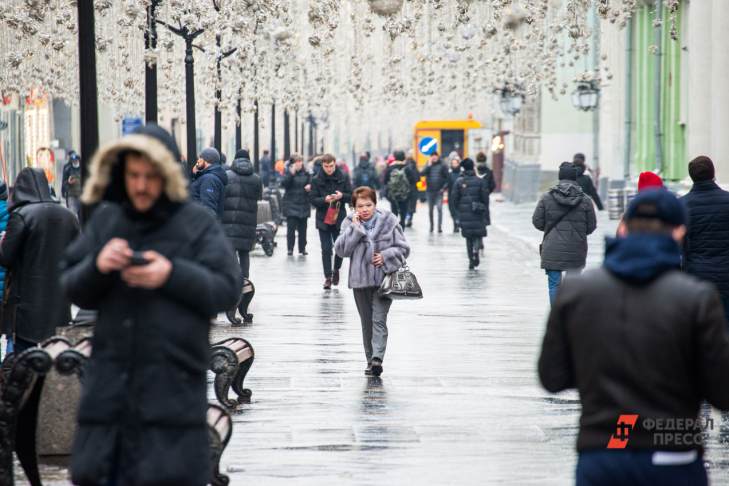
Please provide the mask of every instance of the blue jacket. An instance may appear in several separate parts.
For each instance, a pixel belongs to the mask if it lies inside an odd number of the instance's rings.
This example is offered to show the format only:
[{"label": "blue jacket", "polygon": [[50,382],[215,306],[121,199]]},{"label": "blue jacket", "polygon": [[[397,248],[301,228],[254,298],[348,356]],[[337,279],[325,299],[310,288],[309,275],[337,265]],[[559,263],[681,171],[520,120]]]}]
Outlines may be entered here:
[{"label": "blue jacket", "polygon": [[224,168],[219,165],[211,165],[206,169],[194,175],[193,181],[190,187],[190,196],[192,200],[202,205],[210,211],[219,221],[222,217],[224,204],[224,190],[228,182],[228,178]]},{"label": "blue jacket", "polygon": [[[0,200],[0,232],[6,230],[7,225],[9,217],[9,213],[7,207],[7,200]],[[3,297],[5,288],[5,281],[6,271],[5,267],[0,267],[0,300]]]},{"label": "blue jacket", "polygon": [[702,181],[694,184],[690,192],[681,199],[684,203],[688,212],[688,229],[683,248],[684,252],[683,267],[686,272],[704,280],[714,283],[718,289],[723,299],[729,299],[729,192],[722,190],[714,181]]}]

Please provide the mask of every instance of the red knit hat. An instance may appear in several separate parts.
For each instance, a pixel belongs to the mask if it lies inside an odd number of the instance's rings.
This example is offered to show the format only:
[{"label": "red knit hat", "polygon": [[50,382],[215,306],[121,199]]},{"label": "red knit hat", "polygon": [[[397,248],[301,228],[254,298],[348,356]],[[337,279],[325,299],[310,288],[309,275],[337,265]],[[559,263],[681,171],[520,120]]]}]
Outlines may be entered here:
[{"label": "red knit hat", "polygon": [[638,184],[638,192],[642,191],[649,188],[664,187],[662,178],[653,172],[646,171],[648,172],[643,172],[639,175]]}]

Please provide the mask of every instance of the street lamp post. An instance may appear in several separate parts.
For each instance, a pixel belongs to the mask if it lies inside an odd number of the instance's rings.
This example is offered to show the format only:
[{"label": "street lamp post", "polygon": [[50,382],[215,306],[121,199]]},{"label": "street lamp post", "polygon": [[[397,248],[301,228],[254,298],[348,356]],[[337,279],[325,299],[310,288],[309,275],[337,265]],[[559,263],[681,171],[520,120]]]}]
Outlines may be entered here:
[{"label": "street lamp post", "polygon": [[572,98],[572,103],[575,108],[584,111],[592,111],[597,109],[599,105],[600,90],[595,81],[580,81],[571,96]]},{"label": "street lamp post", "polygon": [[[157,76],[157,63],[155,59],[153,63],[145,62],[145,121],[153,123],[157,123],[158,119]],[[145,32],[145,50],[156,49],[157,45],[156,16],[156,9],[161,0],[151,0],[150,4],[147,8],[147,28]]]},{"label": "street lamp post", "polygon": [[272,164],[276,164],[275,163],[277,159],[276,154],[276,107],[275,102],[273,102],[271,109],[271,139],[270,148],[271,152],[270,157],[271,155]]},{"label": "street lamp post", "polygon": [[253,122],[254,128],[253,138],[254,162],[254,169],[256,173],[259,173],[260,163],[260,152],[259,129],[259,103],[257,98],[254,103],[255,108],[254,113],[254,118]]},{"label": "street lamp post", "polygon": [[290,135],[290,118],[289,114],[288,109],[284,109],[284,117],[283,121],[284,125],[284,160],[288,160],[291,154]]},{"label": "street lamp post", "polygon": [[307,118],[309,125],[309,156],[313,156],[316,150],[315,143],[315,135],[316,121],[312,113],[310,112]]}]

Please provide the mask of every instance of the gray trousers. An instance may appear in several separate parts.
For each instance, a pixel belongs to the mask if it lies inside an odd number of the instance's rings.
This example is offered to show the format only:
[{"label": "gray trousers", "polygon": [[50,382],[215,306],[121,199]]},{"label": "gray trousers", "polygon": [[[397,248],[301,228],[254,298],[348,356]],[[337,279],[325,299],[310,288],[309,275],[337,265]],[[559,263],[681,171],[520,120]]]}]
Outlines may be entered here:
[{"label": "gray trousers", "polygon": [[368,364],[372,361],[373,358],[377,358],[383,361],[387,343],[388,332],[387,327],[387,317],[392,301],[392,299],[382,298],[377,295],[378,287],[369,287],[365,288],[353,289],[356,304],[361,321],[364,348]]}]

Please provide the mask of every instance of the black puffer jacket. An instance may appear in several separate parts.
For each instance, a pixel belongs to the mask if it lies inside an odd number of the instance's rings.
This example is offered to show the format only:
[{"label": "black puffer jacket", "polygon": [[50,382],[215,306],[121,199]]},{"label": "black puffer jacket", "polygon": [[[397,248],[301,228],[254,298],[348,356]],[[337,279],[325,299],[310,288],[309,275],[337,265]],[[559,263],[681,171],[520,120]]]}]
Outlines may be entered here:
[{"label": "black puffer jacket", "polygon": [[[85,227],[82,236],[69,247],[63,266],[63,286],[73,302],[83,308],[98,310],[91,357],[87,366],[78,416],[79,425],[74,443],[71,467],[72,482],[82,486],[107,484],[116,453],[119,484],[200,486],[211,481],[210,454],[206,421],[207,399],[207,369],[209,365],[209,332],[211,317],[235,305],[241,286],[238,264],[220,225],[207,209],[187,199],[186,180],[164,141],[136,133],[98,151],[83,196],[87,203],[102,202]],[[105,244],[113,237],[124,238],[134,250],[155,250],[171,261],[172,271],[166,283],[159,289],[151,290],[128,287],[118,272],[101,275],[96,266],[97,256]],[[126,150],[144,152],[165,177],[165,193],[150,211],[141,214],[135,211],[127,200],[118,154]]]},{"label": "black puffer jacket", "polygon": [[309,195],[305,188],[311,181],[311,176],[304,168],[295,174],[291,174],[288,168],[282,182],[282,187],[286,190],[283,198],[286,217],[305,218],[309,218],[311,211],[311,206],[309,200]]},{"label": "black puffer jacket", "polygon": [[377,175],[374,166],[367,160],[360,160],[357,167],[353,170],[353,187],[367,186],[376,189],[378,188],[378,184]]},{"label": "black puffer jacket", "polygon": [[682,198],[687,209],[689,217],[688,232],[683,245],[684,254],[683,267],[685,271],[707,281],[714,283],[725,301],[729,298],[729,192],[723,190],[713,181],[696,182],[689,193]]},{"label": "black puffer jacket", "polygon": [[[312,179],[312,186],[309,195],[309,199],[311,203],[316,209],[316,227],[321,230],[327,231],[332,229],[333,227],[340,228],[343,221],[346,216],[346,204],[351,203],[352,192],[352,188],[349,177],[337,167],[332,175],[327,175],[322,169],[319,174]],[[340,210],[338,216],[338,220],[336,226],[331,226],[324,224],[324,220],[329,204],[325,200],[326,196],[333,194],[338,191],[344,195],[340,201]]]},{"label": "black puffer jacket", "polygon": [[258,201],[262,199],[262,187],[261,180],[258,175],[254,173],[253,163],[247,159],[235,159],[231,165],[231,169],[226,172],[228,184],[226,185],[224,195],[222,224],[226,235],[236,250],[247,251],[252,249],[256,239],[256,229]]},{"label": "black puffer jacket", "polygon": [[11,334],[13,329],[20,338],[37,343],[54,335],[56,327],[68,325],[71,317],[70,305],[60,288],[58,265],[68,244],[74,240],[79,232],[79,222],[74,214],[51,199],[47,180],[42,170],[25,168],[17,176],[10,206],[10,213],[5,236],[0,244],[0,265],[6,267],[10,276],[8,300],[3,312],[3,331]]},{"label": "black puffer jacket", "polygon": [[426,177],[427,192],[439,192],[443,191],[447,188],[449,180],[449,170],[442,160],[438,160],[438,161],[426,167],[421,173],[421,175]]},{"label": "black puffer jacket", "polygon": [[[491,191],[488,179],[483,179],[477,176],[473,170],[468,170],[463,172],[461,177],[456,181],[452,193],[453,203],[458,210],[459,220],[462,236],[466,238],[483,237],[487,235],[487,231],[486,226],[490,224],[489,198]],[[474,210],[474,202],[482,210]]]},{"label": "black puffer jacket", "polygon": [[[552,270],[564,270],[581,268],[585,267],[587,252],[587,235],[591,234],[596,228],[596,217],[592,203],[575,181],[563,180],[547,193],[542,196],[533,214],[533,224],[539,231],[551,230],[546,234],[543,242],[541,258],[541,268]],[[555,228],[551,227],[564,215]]]},{"label": "black puffer jacket", "polygon": [[192,200],[197,202],[207,208],[212,214],[218,218],[222,218],[223,208],[223,203],[225,188],[228,182],[225,170],[222,166],[216,164],[210,166],[206,169],[193,175],[193,181],[190,185],[190,196]]}]

